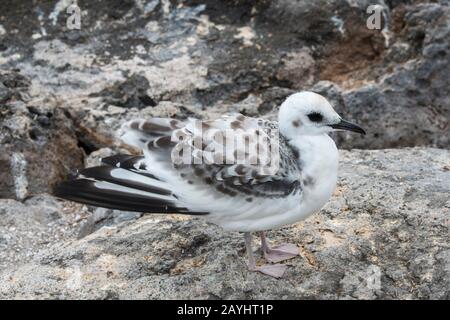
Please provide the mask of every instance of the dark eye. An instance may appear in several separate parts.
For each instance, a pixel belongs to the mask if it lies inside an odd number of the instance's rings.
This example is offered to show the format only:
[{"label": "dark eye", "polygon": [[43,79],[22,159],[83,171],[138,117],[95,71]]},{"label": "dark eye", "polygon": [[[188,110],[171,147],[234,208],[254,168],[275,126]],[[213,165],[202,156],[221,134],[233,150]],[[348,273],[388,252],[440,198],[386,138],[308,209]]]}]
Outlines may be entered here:
[{"label": "dark eye", "polygon": [[324,119],[323,118],[322,114],[316,112],[312,112],[314,113],[311,113],[307,115],[310,121],[315,122],[320,122]]}]

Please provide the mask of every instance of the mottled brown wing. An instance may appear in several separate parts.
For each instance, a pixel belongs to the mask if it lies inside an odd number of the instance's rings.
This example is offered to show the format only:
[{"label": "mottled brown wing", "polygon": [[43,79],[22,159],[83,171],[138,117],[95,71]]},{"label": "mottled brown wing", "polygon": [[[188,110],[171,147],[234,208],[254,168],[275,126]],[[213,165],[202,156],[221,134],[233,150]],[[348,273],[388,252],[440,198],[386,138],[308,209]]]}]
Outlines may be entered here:
[{"label": "mottled brown wing", "polygon": [[[239,150],[238,144],[230,146],[222,139],[216,139],[217,135],[224,135],[224,131],[230,130],[237,132],[259,131],[258,137],[265,136],[274,140],[274,136],[267,134],[279,131],[277,123],[271,121],[246,117],[242,115],[230,115],[211,121],[191,121],[183,128],[174,131],[171,141],[176,143],[171,154],[186,150],[190,150],[192,156],[191,163],[174,164],[179,173],[192,184],[203,183],[210,185],[219,191],[230,196],[240,194],[265,197],[281,197],[301,191],[301,172],[298,162],[298,154],[293,150],[282,136],[276,135],[277,141],[272,141],[279,158],[278,167],[269,167],[259,159],[259,155],[248,154],[243,150]],[[225,160],[227,163],[217,163],[217,152],[211,152],[211,145],[217,146],[219,151],[223,150],[222,155],[219,160]],[[250,162],[238,163],[237,155],[246,155],[245,160],[251,160],[252,156],[257,158]]]}]

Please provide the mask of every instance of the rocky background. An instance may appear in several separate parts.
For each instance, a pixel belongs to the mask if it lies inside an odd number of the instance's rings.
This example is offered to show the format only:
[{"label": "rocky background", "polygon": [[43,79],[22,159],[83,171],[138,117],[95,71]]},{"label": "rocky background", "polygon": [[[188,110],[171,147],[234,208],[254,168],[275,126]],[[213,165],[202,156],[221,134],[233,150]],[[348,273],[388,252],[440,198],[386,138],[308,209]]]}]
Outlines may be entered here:
[{"label": "rocky background", "polygon": [[[450,299],[449,211],[450,207],[450,63],[450,12],[448,1],[291,0],[229,1],[120,0],[76,1],[81,10],[81,30],[67,29],[69,1],[1,0],[0,11],[0,298],[35,298],[215,298]],[[327,96],[341,115],[363,126],[369,134],[364,137],[340,132],[335,138],[343,152],[339,186],[332,200],[320,213],[299,224],[269,233],[274,243],[288,238],[299,245],[302,256],[289,262],[290,266],[286,279],[276,280],[246,271],[242,237],[191,218],[144,215],[89,207],[56,199],[50,195],[53,186],[75,168],[97,163],[100,158],[117,152],[133,152],[115,138],[117,127],[130,118],[158,116],[207,118],[230,112],[274,118],[281,101],[288,95],[307,88]],[[383,30],[368,30],[366,6],[376,3],[384,7]],[[369,285],[373,272],[381,274],[380,286]]]}]

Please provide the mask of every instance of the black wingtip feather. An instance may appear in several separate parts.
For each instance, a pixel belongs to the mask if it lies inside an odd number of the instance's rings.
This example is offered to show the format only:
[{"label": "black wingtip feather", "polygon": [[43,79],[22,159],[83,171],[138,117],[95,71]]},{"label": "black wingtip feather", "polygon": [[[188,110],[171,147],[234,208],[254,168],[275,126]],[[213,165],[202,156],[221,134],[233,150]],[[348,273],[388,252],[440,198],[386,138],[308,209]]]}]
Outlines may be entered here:
[{"label": "black wingtip feather", "polygon": [[[102,164],[114,167],[118,167],[135,172],[147,177],[157,180],[160,180],[153,175],[147,172],[141,171],[145,169],[145,163],[141,160],[145,158],[143,156],[139,156],[123,154],[120,154],[102,158]],[[139,168],[136,168],[136,164],[140,161]]]},{"label": "black wingtip feather", "polygon": [[57,197],[82,203],[95,206],[121,210],[154,213],[167,213],[190,214],[195,215],[208,214],[203,212],[191,212],[185,208],[175,206],[173,202],[163,200],[136,194],[132,194],[115,190],[103,189],[99,188],[95,185],[96,181],[81,178],[76,180],[62,182],[53,190],[53,194]]},{"label": "black wingtip feather", "polygon": [[[123,169],[122,167],[118,168],[109,166],[98,166],[84,169],[79,172],[79,174],[87,178],[92,178],[96,180],[110,182],[119,185],[151,193],[170,196],[173,193],[169,190],[143,183],[129,179],[122,179],[112,176],[111,172],[114,170],[119,170]],[[130,173],[131,174],[137,174],[136,172]]]},{"label": "black wingtip feather", "polygon": [[126,161],[131,160],[138,161],[144,158],[143,157],[143,156],[130,155],[126,154],[116,154],[118,155],[109,156],[101,159],[101,162],[104,164],[116,167],[118,163],[122,164],[123,163]]}]

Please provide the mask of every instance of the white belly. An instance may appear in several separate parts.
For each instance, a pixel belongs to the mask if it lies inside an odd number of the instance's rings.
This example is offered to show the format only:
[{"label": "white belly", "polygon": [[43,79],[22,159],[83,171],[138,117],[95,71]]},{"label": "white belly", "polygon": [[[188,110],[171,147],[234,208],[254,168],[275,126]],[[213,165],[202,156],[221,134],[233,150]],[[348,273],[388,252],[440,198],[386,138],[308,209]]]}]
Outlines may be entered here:
[{"label": "white belly", "polygon": [[335,143],[328,135],[317,135],[313,136],[302,136],[300,141],[293,141],[292,144],[299,149],[302,163],[302,171],[303,179],[306,183],[301,194],[278,199],[259,199],[253,204],[245,203],[245,199],[235,199],[228,204],[237,209],[234,215],[217,212],[205,217],[208,220],[223,227],[226,230],[248,232],[259,231],[276,228],[302,220],[321,209],[329,199],[333,193],[335,188],[337,179],[338,153]]}]

